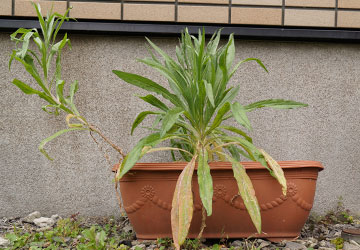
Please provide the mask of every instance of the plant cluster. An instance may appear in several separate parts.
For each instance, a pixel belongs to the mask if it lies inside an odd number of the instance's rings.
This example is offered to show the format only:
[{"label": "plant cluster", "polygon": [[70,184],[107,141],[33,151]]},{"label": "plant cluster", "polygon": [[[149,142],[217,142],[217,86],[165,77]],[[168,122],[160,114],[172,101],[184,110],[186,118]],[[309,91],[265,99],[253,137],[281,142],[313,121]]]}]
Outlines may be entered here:
[{"label": "plant cluster", "polygon": [[[39,147],[40,151],[50,158],[43,148],[46,143],[64,133],[76,130],[84,130],[96,133],[124,157],[116,176],[116,180],[121,179],[144,154],[165,150],[171,150],[174,160],[178,159],[173,151],[179,152],[182,159],[188,162],[178,179],[172,201],[171,220],[173,239],[177,250],[185,242],[193,215],[194,206],[193,202],[192,181],[196,164],[198,181],[203,210],[203,221],[199,237],[204,229],[206,216],[211,216],[212,210],[213,187],[209,161],[219,160],[231,162],[234,176],[238,186],[240,195],[258,232],[261,233],[261,221],[260,208],[250,179],[240,161],[244,158],[260,162],[280,184],[285,196],[287,188],[283,171],[277,162],[263,150],[256,147],[248,133],[252,128],[247,114],[256,109],[266,107],[281,109],[289,109],[307,106],[306,104],[282,99],[270,99],[244,105],[236,100],[241,86],[231,86],[230,81],[240,66],[245,62],[254,61],[267,71],[263,63],[258,58],[249,58],[235,63],[235,42],[232,34],[224,46],[220,46],[220,31],[216,32],[207,43],[204,31],[199,31],[198,37],[190,35],[187,29],[181,36],[180,44],[176,49],[176,59],[172,58],[148,39],[149,44],[155,52],[150,50],[150,57],[139,61],[157,70],[168,81],[168,88],[142,76],[117,70],[112,71],[123,81],[148,91],[150,94],[139,98],[155,107],[156,111],[143,111],[138,115],[133,124],[131,132],[149,115],[155,116],[155,121],[151,130],[151,134],[141,139],[131,151],[125,156],[121,149],[104,136],[96,126],[90,124],[79,112],[74,103],[74,97],[78,87],[77,81],[71,84],[67,95],[65,92],[66,86],[61,74],[61,51],[70,41],[65,34],[62,40],[57,41],[56,37],[64,21],[68,20],[65,14],[50,13],[46,19],[41,15],[40,7],[34,4],[40,23],[41,33],[36,29],[20,29],[11,35],[11,39],[22,46],[13,50],[9,65],[15,60],[21,63],[40,88],[40,91],[17,79],[12,82],[26,94],[37,95],[48,103],[42,109],[50,114],[57,115],[63,111],[66,115],[67,128],[58,132],[42,141]],[[96,236],[95,229],[90,229],[83,236],[90,240]],[[105,236],[100,233],[99,239],[93,247],[101,247],[105,242]],[[157,144],[168,140],[171,146],[156,148]],[[35,43],[37,51],[30,50],[29,45],[31,40]],[[234,120],[238,126],[227,125],[227,120]]]},{"label": "plant cluster", "polygon": [[119,244],[120,241],[124,239],[123,234],[119,229],[118,226],[113,223],[109,223],[102,226],[98,225],[93,225],[89,228],[82,225],[81,221],[76,221],[69,218],[64,219],[60,219],[54,228],[41,232],[37,232],[18,229],[14,226],[14,232],[6,234],[6,238],[10,241],[10,246],[4,249],[6,250],[21,249],[29,249],[33,250],[44,249],[55,250],[59,249],[96,250],[125,250],[129,247]]},{"label": "plant cluster", "polygon": [[321,216],[314,214],[314,213],[310,215],[309,221],[314,224],[323,224],[327,225],[334,224],[352,224],[359,225],[360,223],[360,218],[358,215],[354,214],[348,209],[344,206],[342,197],[339,197],[338,200],[337,204],[335,208],[328,211],[325,215]]},{"label": "plant cluster", "polygon": [[[151,134],[140,140],[124,159],[117,173],[117,179],[122,178],[144,154],[162,150],[179,151],[184,160],[188,163],[178,178],[172,202],[171,218],[172,232],[175,245],[177,249],[185,242],[193,215],[193,203],[192,180],[196,164],[200,196],[203,207],[203,224],[200,230],[200,235],[205,226],[205,216],[211,216],[212,211],[213,186],[209,162],[217,159],[231,162],[235,179],[238,185],[240,195],[258,232],[261,233],[261,220],[260,209],[253,186],[240,160],[244,158],[260,162],[280,184],[285,196],[287,188],[283,171],[277,162],[263,150],[256,147],[248,133],[252,128],[247,113],[259,108],[266,107],[281,109],[288,109],[308,106],[305,104],[289,100],[273,99],[260,101],[246,105],[241,104],[235,100],[240,90],[240,86],[230,86],[229,82],[241,64],[250,61],[255,61],[266,71],[264,64],[257,58],[248,58],[239,62],[234,65],[235,55],[235,47],[234,38],[231,34],[228,41],[224,46],[219,46],[220,36],[220,30],[206,43],[205,32],[199,32],[198,37],[192,36],[187,30],[181,35],[180,46],[176,47],[176,61],[148,39],[149,44],[155,51],[157,55],[150,51],[151,57],[139,61],[155,69],[166,78],[169,87],[165,88],[149,79],[139,75],[117,70],[112,71],[120,78],[128,83],[163,97],[168,104],[151,94],[139,98],[155,107],[157,111],[142,111],[133,122],[132,131],[149,115],[155,115],[155,121]],[[233,119],[238,123],[237,127],[225,125],[225,121]],[[163,141],[170,141],[171,147],[155,147]]]},{"label": "plant cluster", "polygon": [[[78,81],[75,80],[68,88],[66,82],[62,77],[62,70],[61,59],[62,51],[67,45],[71,48],[70,40],[65,32],[64,37],[58,41],[57,37],[63,22],[69,20],[67,16],[69,9],[63,15],[56,13],[50,12],[45,19],[42,15],[40,5],[33,4],[39,20],[41,33],[36,28],[30,29],[20,28],[10,36],[11,40],[15,42],[16,47],[13,51],[9,63],[9,70],[14,60],[21,63],[28,74],[32,77],[39,89],[32,88],[29,83],[26,83],[16,78],[11,82],[15,85],[27,95],[36,95],[47,102],[47,105],[42,106],[42,109],[49,114],[57,116],[62,112],[66,114],[66,118],[67,128],[59,131],[42,141],[39,146],[39,149],[48,159],[53,160],[44,149],[45,144],[59,136],[67,132],[84,130],[96,133],[106,142],[123,156],[122,150],[109,140],[95,125],[89,124],[87,120],[79,112],[74,102],[76,93],[79,87]],[[36,45],[34,50],[29,47],[31,41]]]}]

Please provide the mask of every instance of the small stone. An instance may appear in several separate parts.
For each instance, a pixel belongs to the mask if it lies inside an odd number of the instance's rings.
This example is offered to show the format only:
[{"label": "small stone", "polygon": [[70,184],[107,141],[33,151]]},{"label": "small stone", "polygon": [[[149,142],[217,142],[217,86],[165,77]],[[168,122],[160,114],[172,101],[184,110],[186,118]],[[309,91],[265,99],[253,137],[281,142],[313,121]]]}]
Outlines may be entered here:
[{"label": "small stone", "polygon": [[40,218],[41,216],[40,212],[36,211],[32,213],[31,213],[24,218],[23,217],[23,221],[29,223],[33,223],[34,219]]},{"label": "small stone", "polygon": [[236,240],[232,242],[231,245],[231,246],[236,247],[242,247],[243,243],[243,242],[239,240]]},{"label": "small stone", "polygon": [[153,244],[156,244],[156,241],[152,240],[143,240],[139,242],[143,243],[141,244],[145,244],[146,247],[147,245],[147,247]]},{"label": "small stone", "polygon": [[353,240],[348,241],[352,244],[360,247],[360,244]]},{"label": "small stone", "polygon": [[360,250],[360,247],[356,245],[346,242],[344,242],[344,245],[343,250]]},{"label": "small stone", "polygon": [[38,232],[42,232],[54,229],[50,226],[44,226],[46,227],[41,227],[35,230]]},{"label": "small stone", "polygon": [[311,237],[309,237],[308,240],[309,241],[312,243],[317,243],[318,242],[315,238]]},{"label": "small stone", "polygon": [[6,248],[10,243],[10,241],[4,238],[0,237],[0,247],[2,248]]},{"label": "small stone", "polygon": [[319,246],[322,247],[326,247],[327,246],[327,242],[323,240],[319,242]]},{"label": "small stone", "polygon": [[333,236],[334,237],[336,238],[341,237],[341,231],[339,230],[340,231],[335,231],[335,232]]},{"label": "small stone", "polygon": [[53,215],[52,214],[51,219],[52,219],[56,222],[57,221],[60,219],[60,216],[57,214]]},{"label": "small stone", "polygon": [[[270,245],[271,245],[271,243],[267,241],[262,241],[259,246],[259,249],[265,248],[266,247]],[[258,242],[260,242],[259,240]]]},{"label": "small stone", "polygon": [[322,247],[317,248],[320,250],[332,250],[335,248]]},{"label": "small stone", "polygon": [[122,244],[127,246],[130,247],[132,246],[132,244],[131,240],[127,240],[123,239],[124,240],[120,240],[119,245],[121,245]]},{"label": "small stone", "polygon": [[35,219],[34,218],[33,223],[36,225],[41,228],[48,227],[52,227],[55,223],[55,221],[51,218],[44,217],[40,217],[40,218]]},{"label": "small stone", "polygon": [[292,250],[296,250],[307,249],[307,247],[302,244],[295,242],[288,241],[290,242],[286,242],[285,248],[288,248]]},{"label": "small stone", "polygon": [[282,240],[282,241],[277,243],[278,246],[281,247],[285,247],[285,246],[287,242],[286,240]]},{"label": "small stone", "polygon": [[130,250],[134,250],[141,249],[145,250],[146,248],[145,244],[140,244],[135,246],[134,246],[130,248]]},{"label": "small stone", "polygon": [[133,240],[131,243],[132,246],[140,245],[141,243],[141,242],[137,240]]},{"label": "small stone", "polygon": [[157,248],[157,245],[153,245],[153,244],[149,246],[145,249],[148,250],[153,250]]},{"label": "small stone", "polygon": [[124,226],[122,230],[123,231],[127,233],[132,232],[133,232],[133,230],[132,226],[128,224],[129,225]]}]

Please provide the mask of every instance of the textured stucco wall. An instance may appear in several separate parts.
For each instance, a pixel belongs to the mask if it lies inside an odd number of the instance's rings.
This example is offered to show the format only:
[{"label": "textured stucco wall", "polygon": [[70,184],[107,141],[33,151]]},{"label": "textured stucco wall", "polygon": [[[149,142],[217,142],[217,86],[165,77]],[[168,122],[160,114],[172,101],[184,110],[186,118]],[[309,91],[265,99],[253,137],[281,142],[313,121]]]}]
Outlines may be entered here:
[{"label": "textured stucco wall", "polygon": [[[237,41],[237,60],[257,56],[267,65],[270,75],[253,63],[244,64],[231,82],[242,85],[238,100],[244,104],[267,98],[277,98],[292,99],[308,103],[309,108],[296,110],[275,110],[265,109],[254,111],[249,115],[254,128],[253,133],[255,144],[265,149],[277,160],[320,160],[326,168],[319,176],[314,212],[325,212],[336,204],[339,196],[343,196],[345,207],[360,213],[360,169],[358,165],[360,146],[359,136],[360,126],[360,45],[352,44],[312,43],[256,41]],[[110,169],[103,156],[86,132],[69,134],[60,137],[47,146],[49,152],[55,159],[52,163],[36,149],[40,141],[65,126],[63,117],[52,117],[41,111],[42,101],[34,96],[26,96],[9,82],[15,77],[24,80],[28,79],[21,67],[16,62],[10,74],[6,66],[12,46],[7,33],[0,33],[0,77],[1,81],[0,104],[0,217],[23,215],[36,210],[48,215],[56,213],[66,215],[78,212],[84,215],[117,215],[118,209]],[[111,73],[112,68],[139,73],[165,84],[164,79],[151,69],[135,61],[135,58],[143,58],[147,53],[144,37],[70,35],[74,50],[64,52],[63,61],[64,78],[69,82],[77,79],[81,83],[77,98],[78,108],[88,120],[100,127],[114,141],[128,151],[146,131],[139,128],[132,138],[129,133],[132,122],[136,115],[148,106],[135,97],[134,93],[145,94],[141,90],[123,83]],[[177,42],[177,38],[152,38],[156,43],[170,54]],[[147,161],[170,160],[166,154],[148,156]]]}]

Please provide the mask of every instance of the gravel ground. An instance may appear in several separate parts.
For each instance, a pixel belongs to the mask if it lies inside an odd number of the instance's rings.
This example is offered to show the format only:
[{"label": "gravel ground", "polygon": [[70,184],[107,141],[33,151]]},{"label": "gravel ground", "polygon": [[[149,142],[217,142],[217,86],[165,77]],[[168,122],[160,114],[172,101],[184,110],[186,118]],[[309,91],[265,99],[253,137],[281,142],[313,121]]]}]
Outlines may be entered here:
[{"label": "gravel ground", "polygon": [[[143,249],[156,250],[173,249],[170,239],[160,239],[156,241],[138,241],[127,218],[123,217],[119,218],[89,218],[81,217],[76,214],[68,218],[62,218],[57,215],[49,217],[42,217],[39,212],[35,212],[23,218],[4,218],[0,219],[0,249],[29,249],[33,250],[40,249],[118,249],[123,250],[127,249],[138,250]],[[303,229],[299,238],[292,241],[286,241],[279,243],[274,243],[270,242],[265,239],[236,239],[202,240],[187,240],[183,246],[183,249],[212,249],[214,250],[227,249],[315,249],[326,250],[331,249],[360,250],[360,244],[353,240],[345,241],[342,237],[342,230],[349,228],[360,229],[360,221],[352,217],[342,214],[342,219],[337,218],[339,214],[332,214],[316,219],[313,217],[307,222]]]}]

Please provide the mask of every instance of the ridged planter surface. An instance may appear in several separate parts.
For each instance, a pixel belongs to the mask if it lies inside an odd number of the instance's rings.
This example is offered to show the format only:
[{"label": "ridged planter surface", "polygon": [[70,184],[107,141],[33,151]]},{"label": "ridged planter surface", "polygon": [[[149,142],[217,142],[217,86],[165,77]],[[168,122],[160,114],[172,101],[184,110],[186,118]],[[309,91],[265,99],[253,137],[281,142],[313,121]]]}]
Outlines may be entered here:
[{"label": "ridged planter surface", "polygon": [[[273,241],[278,241],[284,239],[290,239],[299,236],[300,231],[307,219],[313,203],[318,173],[323,169],[321,163],[312,161],[284,161],[279,163],[283,169],[287,180],[288,190],[287,196],[282,195],[281,187],[263,166],[255,162],[243,162],[254,186],[261,209],[262,221],[262,234],[257,234],[241,198],[238,194],[238,188],[232,172],[231,164],[227,162],[216,162],[210,163],[214,189],[213,204],[213,215],[206,218],[206,227],[203,234],[203,238],[241,238],[250,236],[267,238]],[[172,199],[177,179],[186,163],[177,163],[138,163],[120,181],[121,189],[125,210],[134,229],[138,239],[153,239],[171,237],[171,228],[170,215]],[[194,215],[188,237],[193,238],[197,236],[201,225],[201,203],[199,195],[196,171],[193,180],[194,204]]]}]

